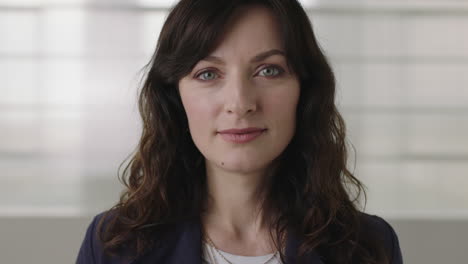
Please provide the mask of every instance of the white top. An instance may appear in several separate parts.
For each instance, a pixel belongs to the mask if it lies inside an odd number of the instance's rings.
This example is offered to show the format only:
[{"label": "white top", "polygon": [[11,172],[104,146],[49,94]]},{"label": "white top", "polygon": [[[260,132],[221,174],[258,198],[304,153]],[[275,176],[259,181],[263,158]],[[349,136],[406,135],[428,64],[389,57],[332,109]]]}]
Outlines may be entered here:
[{"label": "white top", "polygon": [[[275,253],[270,254],[261,256],[246,256],[234,255],[223,251],[218,249],[221,253],[227,259],[233,264],[283,264],[280,259],[278,251],[275,257],[271,258]],[[206,242],[203,242],[203,249],[202,264],[228,264],[225,259],[220,256],[218,251]],[[264,262],[269,261],[266,263]]]}]

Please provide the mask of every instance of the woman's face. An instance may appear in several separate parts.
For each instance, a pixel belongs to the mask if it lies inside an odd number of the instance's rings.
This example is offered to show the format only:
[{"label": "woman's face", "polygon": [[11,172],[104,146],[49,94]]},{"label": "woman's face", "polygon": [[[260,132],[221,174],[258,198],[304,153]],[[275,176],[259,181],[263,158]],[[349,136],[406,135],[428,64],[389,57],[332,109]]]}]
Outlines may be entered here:
[{"label": "woman's face", "polygon": [[[207,57],[199,61],[188,75],[182,78],[179,83],[179,90],[183,105],[188,118],[190,133],[195,144],[205,158],[207,166],[231,172],[244,173],[260,172],[268,167],[271,162],[282,153],[294,135],[296,110],[300,92],[300,86],[297,77],[288,70],[278,24],[270,10],[259,6],[251,6],[241,10],[229,25],[218,47]],[[263,131],[245,134],[222,133],[222,130],[252,128],[263,129]]]}]

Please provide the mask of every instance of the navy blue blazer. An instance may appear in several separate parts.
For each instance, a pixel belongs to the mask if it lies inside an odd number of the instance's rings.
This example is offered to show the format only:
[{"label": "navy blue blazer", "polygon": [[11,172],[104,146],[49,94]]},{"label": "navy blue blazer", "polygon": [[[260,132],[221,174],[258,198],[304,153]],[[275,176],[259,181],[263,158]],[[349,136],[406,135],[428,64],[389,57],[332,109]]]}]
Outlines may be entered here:
[{"label": "navy blue blazer", "polygon": [[[201,264],[202,256],[201,227],[200,222],[186,222],[175,226],[168,237],[163,239],[162,243],[137,259],[126,259],[122,257],[111,257],[104,255],[101,244],[96,233],[98,220],[104,215],[101,213],[95,217],[88,228],[83,242],[79,251],[76,263],[79,264],[158,264],[162,263],[167,264]],[[375,234],[381,238],[384,243],[386,248],[392,257],[391,264],[402,264],[402,257],[398,239],[394,229],[384,220],[377,216],[362,213],[366,226],[363,228],[372,228]],[[287,264],[291,264],[296,263],[295,254],[298,248],[300,239],[293,234],[293,232],[288,232],[286,246],[286,260]],[[324,264],[319,255],[315,251],[307,255],[307,263],[314,264]],[[126,255],[123,251],[121,255]]]}]

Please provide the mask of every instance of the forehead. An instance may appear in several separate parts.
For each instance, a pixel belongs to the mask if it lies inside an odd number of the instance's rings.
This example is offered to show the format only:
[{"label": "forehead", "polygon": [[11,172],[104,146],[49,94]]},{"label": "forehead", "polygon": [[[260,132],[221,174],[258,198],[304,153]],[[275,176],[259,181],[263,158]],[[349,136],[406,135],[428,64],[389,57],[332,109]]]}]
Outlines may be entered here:
[{"label": "forehead", "polygon": [[283,50],[283,43],[282,41],[280,27],[276,17],[272,11],[267,7],[260,5],[249,5],[247,6],[239,7],[228,21],[226,25],[225,30],[212,54],[221,56],[226,55],[235,55],[248,54],[253,55],[268,50],[274,49]]}]

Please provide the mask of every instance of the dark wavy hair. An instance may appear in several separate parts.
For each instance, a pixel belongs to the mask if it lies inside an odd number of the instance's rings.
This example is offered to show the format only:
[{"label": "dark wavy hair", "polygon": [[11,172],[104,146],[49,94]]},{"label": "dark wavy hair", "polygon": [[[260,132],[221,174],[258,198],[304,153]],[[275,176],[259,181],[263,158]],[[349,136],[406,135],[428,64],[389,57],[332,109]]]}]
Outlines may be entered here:
[{"label": "dark wavy hair", "polygon": [[[161,31],[155,52],[147,66],[147,70],[139,97],[139,108],[143,125],[141,138],[137,149],[132,155],[120,176],[126,188],[119,201],[99,223],[100,236],[106,252],[111,255],[124,245],[133,245],[137,256],[142,254],[153,245],[154,232],[162,231],[167,226],[181,221],[199,218],[207,198],[207,191],[204,158],[191,139],[187,119],[178,90],[178,81],[190,72],[197,63],[213,51],[224,31],[229,19],[240,5],[260,4],[269,8],[278,19],[288,64],[300,79],[300,96],[297,109],[295,134],[287,147],[277,159],[264,197],[263,210],[272,221],[271,228],[277,235],[274,241],[285,264],[284,246],[279,244],[289,226],[304,237],[299,248],[298,257],[316,249],[326,263],[388,263],[384,248],[366,229],[362,228],[361,213],[357,207],[364,190],[363,186],[347,167],[348,156],[344,122],[335,105],[335,79],[331,68],[319,46],[306,13],[300,4],[294,0],[182,0],[171,10]],[[103,219],[110,219],[103,228]]]}]

